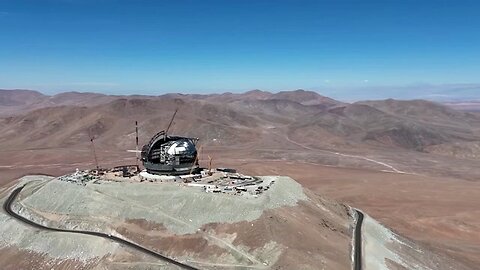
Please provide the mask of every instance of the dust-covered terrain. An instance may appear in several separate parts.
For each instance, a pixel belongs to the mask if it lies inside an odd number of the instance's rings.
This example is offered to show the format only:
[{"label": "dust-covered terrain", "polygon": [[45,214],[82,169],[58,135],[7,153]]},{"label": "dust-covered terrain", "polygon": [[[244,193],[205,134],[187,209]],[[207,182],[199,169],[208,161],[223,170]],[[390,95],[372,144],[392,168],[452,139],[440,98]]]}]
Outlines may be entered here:
[{"label": "dust-covered terrain", "polygon": [[[276,182],[269,191],[257,198],[248,198],[231,195],[206,193],[199,188],[190,188],[172,183],[125,183],[107,182],[82,186],[46,177],[35,177],[23,178],[17,186],[27,183],[12,206],[13,211],[44,226],[66,229],[101,232],[127,239],[177,260],[202,269],[246,267],[251,268],[291,268],[294,264],[304,269],[318,269],[316,265],[321,264],[327,269],[349,269],[350,263],[351,211],[349,207],[326,200],[307,191],[289,177],[262,177],[262,179],[273,178]],[[66,233],[43,232],[31,229],[2,212],[2,248],[12,248],[50,257],[51,261],[74,260],[84,267],[110,265],[110,256],[118,256],[117,251],[136,253],[120,245],[90,236],[77,236]],[[4,192],[3,201],[9,192]],[[130,261],[130,267],[136,263]]]},{"label": "dust-covered terrain", "polygon": [[[480,151],[480,115],[474,110],[460,110],[423,100],[408,101],[388,100],[345,103],[304,90],[274,93],[256,90],[241,94],[186,95],[170,94],[159,96],[112,96],[89,93],[67,93],[51,96],[31,91],[1,91],[0,117],[0,171],[2,184],[7,184],[23,175],[36,174],[62,175],[78,168],[85,169],[95,167],[90,139],[93,135],[100,166],[107,167],[135,163],[135,156],[125,150],[135,149],[135,121],[139,122],[140,143],[145,143],[157,132],[166,127],[175,109],[179,110],[172,127],[172,133],[201,138],[200,163],[206,166],[209,155],[213,160],[214,166],[234,167],[253,175],[288,175],[313,192],[359,208],[400,234],[420,244],[432,252],[445,254],[473,269],[479,264],[480,240],[476,233],[480,228],[480,221],[477,207],[480,202]],[[133,223],[145,223],[132,216]]]},{"label": "dust-covered terrain", "polygon": [[[288,177],[270,176],[259,177],[265,181],[276,181],[269,190],[257,198],[222,194],[205,193],[201,188],[187,187],[178,183],[122,182],[101,181],[80,185],[55,178],[42,176],[28,176],[21,179],[12,186],[3,190],[1,200],[3,204],[12,190],[23,187],[10,206],[13,212],[28,220],[49,228],[71,230],[70,232],[57,232],[36,228],[21,222],[7,212],[0,213],[0,238],[1,260],[11,262],[5,269],[16,269],[15,261],[21,259],[24,253],[32,254],[21,263],[26,267],[37,269],[62,268],[91,269],[139,269],[178,269],[178,266],[159,260],[129,247],[101,237],[72,233],[78,231],[99,232],[129,241],[186,265],[200,269],[352,269],[352,238],[356,217],[353,210],[348,206],[331,201],[313,193]],[[469,269],[448,256],[441,256],[397,235],[367,216],[362,228],[363,240],[363,265],[369,269],[387,269],[387,265],[429,269]]]}]

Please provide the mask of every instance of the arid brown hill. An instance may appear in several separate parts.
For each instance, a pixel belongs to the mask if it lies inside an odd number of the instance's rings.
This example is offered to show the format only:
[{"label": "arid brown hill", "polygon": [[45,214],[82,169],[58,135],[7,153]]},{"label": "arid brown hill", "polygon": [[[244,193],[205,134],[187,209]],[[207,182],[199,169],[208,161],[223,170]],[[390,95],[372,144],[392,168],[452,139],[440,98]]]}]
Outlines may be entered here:
[{"label": "arid brown hill", "polygon": [[156,132],[166,127],[174,109],[180,108],[172,128],[173,132],[201,138],[205,144],[264,146],[264,141],[274,137],[280,141],[290,140],[316,147],[326,148],[391,147],[427,152],[439,146],[455,143],[475,144],[480,141],[480,117],[476,114],[457,111],[436,103],[421,100],[405,101],[390,100],[378,101],[368,101],[346,104],[303,90],[273,94],[255,90],[242,94],[188,95],[174,94],[152,97],[145,96],[121,97],[87,93],[64,93],[50,97],[34,92],[18,91],[19,96],[28,94],[29,98],[20,98],[11,93],[3,98],[3,106],[18,107],[21,111],[38,106],[43,108],[0,119],[0,145],[5,149],[14,149],[27,147],[62,147],[87,144],[90,136],[94,136],[99,144],[111,149],[124,149],[133,145],[133,121],[139,121],[142,139],[146,140]]},{"label": "arid brown hill", "polygon": [[219,102],[226,103],[237,101],[270,100],[285,100],[307,105],[316,105],[328,107],[341,104],[341,102],[322,96],[315,92],[302,90],[290,91],[285,91],[274,94],[266,91],[254,90],[242,93],[204,94],[206,95],[196,94],[190,94],[170,93],[157,96],[139,95],[122,96],[120,95],[106,95],[97,93],[79,92],[67,92],[49,96],[36,91],[26,90],[0,90],[0,115],[12,115],[25,113],[37,109],[54,106],[73,105],[90,107],[108,103],[116,99],[160,99],[167,98],[172,99],[197,100],[202,100],[217,103]]}]

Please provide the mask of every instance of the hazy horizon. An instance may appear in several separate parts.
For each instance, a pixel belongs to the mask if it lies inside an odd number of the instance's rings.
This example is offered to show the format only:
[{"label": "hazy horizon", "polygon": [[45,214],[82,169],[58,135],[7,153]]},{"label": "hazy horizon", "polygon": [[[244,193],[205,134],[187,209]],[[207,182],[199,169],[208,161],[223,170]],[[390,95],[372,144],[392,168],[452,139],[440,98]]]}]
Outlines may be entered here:
[{"label": "hazy horizon", "polygon": [[0,90],[30,90],[39,92],[45,95],[54,95],[68,92],[91,93],[96,93],[110,95],[138,95],[155,96],[174,93],[185,94],[200,94],[205,95],[214,94],[233,93],[238,94],[256,90],[277,93],[283,91],[292,91],[299,90],[312,91],[324,96],[347,102],[352,101],[366,100],[370,99],[375,100],[392,98],[395,99],[423,99],[443,102],[456,101],[480,101],[480,84],[457,84],[439,85],[417,84],[418,85],[400,86],[375,86],[359,88],[339,88],[335,89],[309,88],[279,89],[262,89],[256,88],[252,89],[220,90],[190,91],[170,91],[166,90],[148,91],[137,90],[127,91],[111,91],[93,90],[85,91],[77,89],[65,89],[61,91],[54,91],[42,89],[13,88],[9,89],[0,87]]}]

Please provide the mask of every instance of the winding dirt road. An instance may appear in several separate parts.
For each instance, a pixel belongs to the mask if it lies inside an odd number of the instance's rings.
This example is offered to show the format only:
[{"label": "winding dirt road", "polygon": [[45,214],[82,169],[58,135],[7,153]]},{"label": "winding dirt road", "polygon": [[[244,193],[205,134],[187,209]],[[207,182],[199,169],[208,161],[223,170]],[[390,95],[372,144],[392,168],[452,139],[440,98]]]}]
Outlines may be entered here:
[{"label": "winding dirt road", "polygon": [[390,169],[390,172],[402,174],[404,174],[407,172],[402,171],[387,163],[369,158],[362,156],[352,155],[336,152],[320,149],[313,148],[303,144],[297,142],[292,140],[287,136],[285,136],[285,139],[289,142],[303,148],[308,150],[321,152],[350,158],[366,160],[366,161],[380,165],[389,169]]},{"label": "winding dirt road", "polygon": [[185,264],[160,254],[154,251],[141,246],[137,244],[115,236],[98,232],[88,231],[80,231],[54,228],[45,226],[34,222],[14,212],[11,208],[13,202],[21,191],[25,186],[22,186],[17,188],[12,192],[3,205],[3,208],[6,213],[12,217],[30,226],[34,227],[38,229],[57,232],[65,232],[79,234],[90,235],[105,238],[116,242],[121,244],[132,248],[145,254],[155,257],[159,259],[177,266],[184,269],[197,270],[198,268]]}]

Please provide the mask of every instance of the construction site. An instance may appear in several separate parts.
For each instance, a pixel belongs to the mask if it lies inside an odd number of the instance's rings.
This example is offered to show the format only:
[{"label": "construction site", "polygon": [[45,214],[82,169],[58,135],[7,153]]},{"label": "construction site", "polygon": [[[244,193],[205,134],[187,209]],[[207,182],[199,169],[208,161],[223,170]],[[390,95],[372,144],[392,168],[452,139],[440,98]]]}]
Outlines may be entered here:
[{"label": "construction site", "polygon": [[[167,135],[177,113],[176,109],[167,128],[157,133],[143,146],[141,151],[138,150],[138,122],[135,123],[136,145],[136,150],[128,150],[136,154],[137,165],[122,165],[111,168],[99,168],[95,149],[94,138],[90,136],[96,169],[82,170],[77,169],[74,173],[61,176],[58,180],[82,185],[93,184],[100,184],[106,182],[150,182],[180,185],[200,189],[208,193],[222,193],[234,195],[250,195],[255,197],[267,191],[276,182],[263,180],[258,177],[244,175],[231,168],[212,168],[212,159],[209,155],[208,168],[200,168],[199,163],[199,152],[196,146],[199,139],[179,136]],[[139,161],[141,161],[144,169],[140,168]]]},{"label": "construction site", "polygon": [[175,175],[161,175],[148,173],[147,170],[139,171],[135,165],[127,165],[125,166],[119,166],[112,169],[92,170],[76,170],[76,172],[59,177],[58,180],[81,185],[94,184],[101,184],[107,182],[150,182],[168,184],[173,184],[200,189],[208,193],[222,193],[234,195],[248,195],[257,196],[267,191],[276,182],[273,180],[263,180],[258,177],[249,176],[238,173],[232,169],[220,168],[207,170],[202,168],[197,174]]}]

